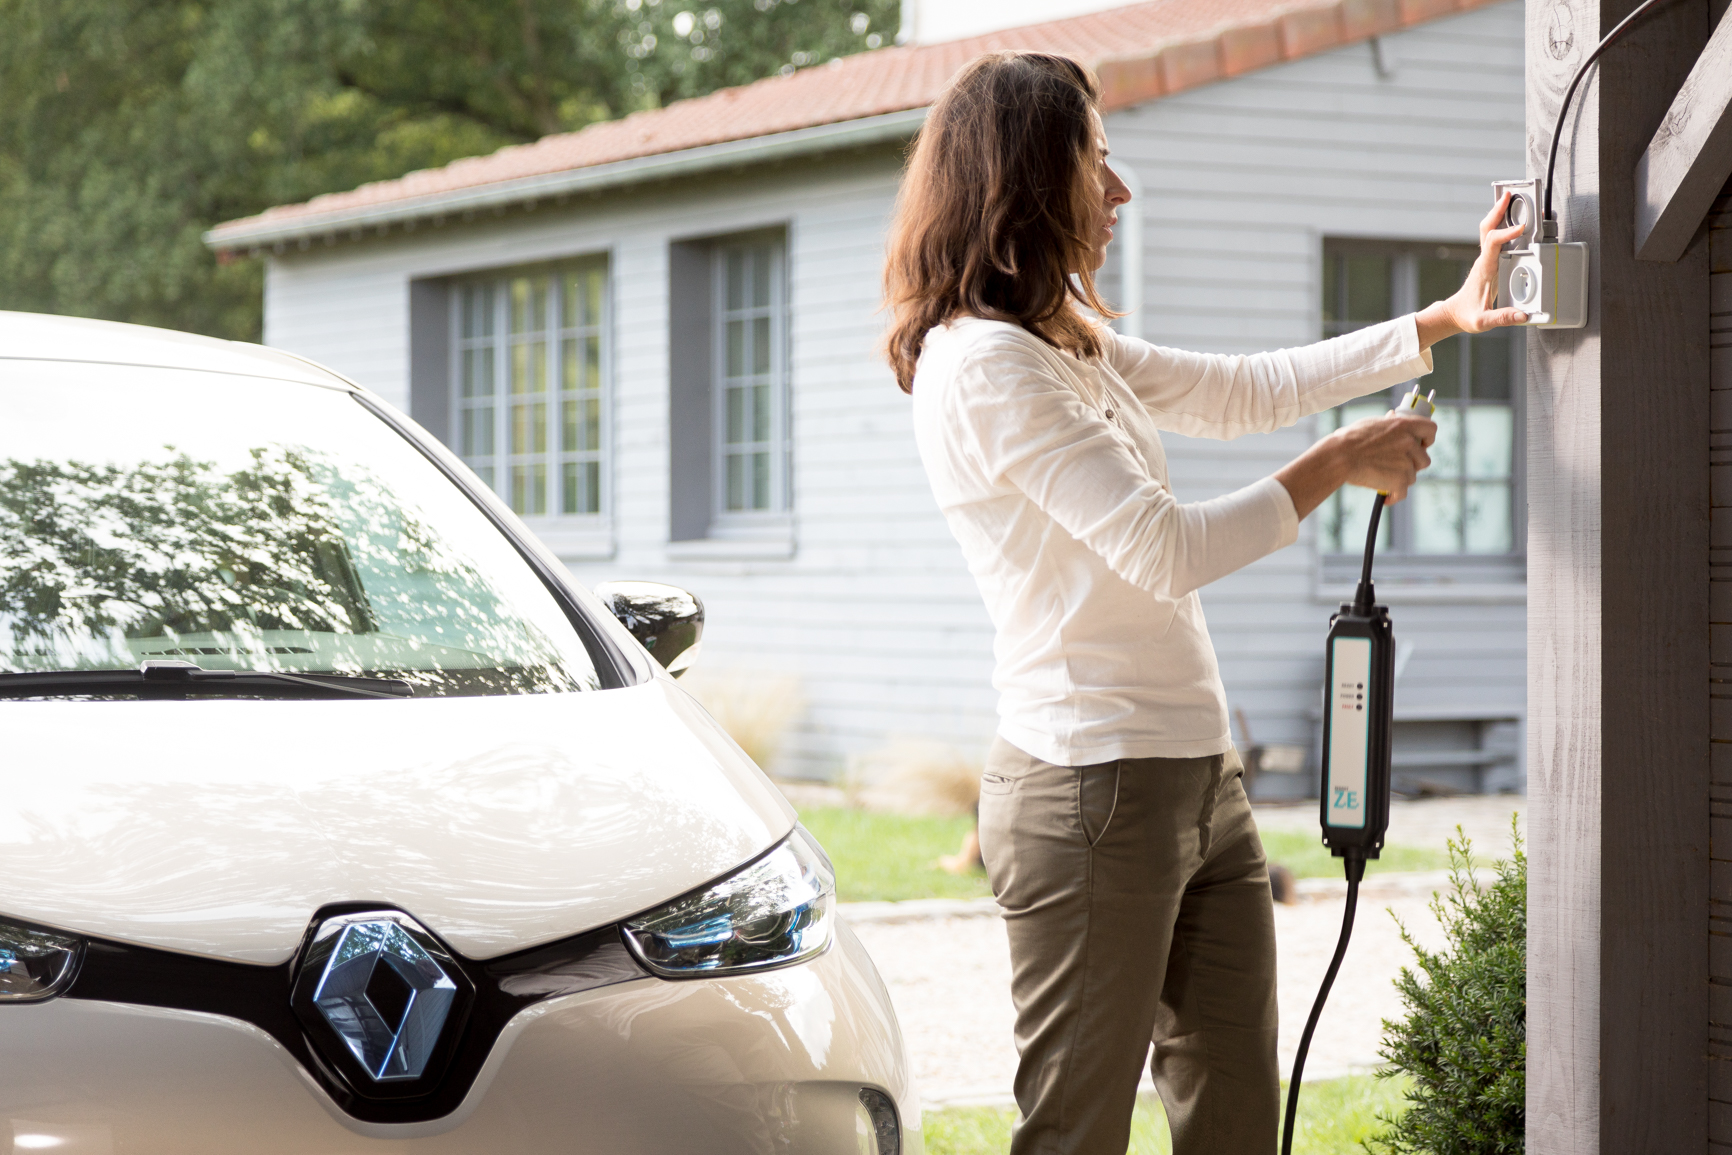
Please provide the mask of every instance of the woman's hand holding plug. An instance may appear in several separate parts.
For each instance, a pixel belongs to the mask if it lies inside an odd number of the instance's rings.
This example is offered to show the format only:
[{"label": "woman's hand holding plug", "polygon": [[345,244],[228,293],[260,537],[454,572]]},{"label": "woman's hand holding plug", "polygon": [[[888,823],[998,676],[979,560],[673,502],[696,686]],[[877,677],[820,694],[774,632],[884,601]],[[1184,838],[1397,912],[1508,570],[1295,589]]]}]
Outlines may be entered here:
[{"label": "woman's hand holding plug", "polygon": [[1343,484],[1357,485],[1387,493],[1390,504],[1402,501],[1418,474],[1432,463],[1426,449],[1436,440],[1437,426],[1432,420],[1398,410],[1382,416],[1369,417],[1331,433],[1274,475],[1290,493],[1298,517],[1304,519]]}]

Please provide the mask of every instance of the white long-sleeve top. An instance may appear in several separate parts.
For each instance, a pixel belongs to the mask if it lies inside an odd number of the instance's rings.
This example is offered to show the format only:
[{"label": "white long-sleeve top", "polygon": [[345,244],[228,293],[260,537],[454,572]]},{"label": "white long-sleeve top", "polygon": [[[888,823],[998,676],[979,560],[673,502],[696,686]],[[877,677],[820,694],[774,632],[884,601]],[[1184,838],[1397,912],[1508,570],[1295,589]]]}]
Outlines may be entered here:
[{"label": "white long-sleeve top", "polygon": [[1431,356],[1421,351],[1411,315],[1307,347],[1243,356],[1188,353],[1109,333],[1103,357],[1087,361],[1055,349],[1017,325],[975,318],[960,319],[928,332],[912,388],[918,449],[939,504],[980,588],[994,626],[1001,737],[1048,763],[1076,766],[1135,757],[1192,757],[1226,752],[1231,746],[1226,699],[1196,590],[1296,540],[1298,520],[1291,496],[1273,476],[1212,500],[1184,504],[1172,492],[1159,430],[1219,439],[1274,430],[1342,402],[1431,372]]}]

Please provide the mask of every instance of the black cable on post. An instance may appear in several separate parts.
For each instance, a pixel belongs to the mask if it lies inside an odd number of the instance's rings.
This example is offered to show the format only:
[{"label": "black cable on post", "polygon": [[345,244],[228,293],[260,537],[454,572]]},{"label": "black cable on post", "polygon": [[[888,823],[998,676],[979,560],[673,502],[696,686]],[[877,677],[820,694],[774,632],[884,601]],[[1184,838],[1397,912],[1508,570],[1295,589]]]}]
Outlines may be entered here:
[{"label": "black cable on post", "polygon": [[[1545,222],[1555,222],[1552,206],[1553,178],[1564,119],[1577,88],[1591,65],[1609,46],[1622,36],[1637,19],[1664,0],[1645,0],[1609,31],[1577,69],[1567,89],[1554,123],[1543,189],[1544,204],[1541,220],[1541,230],[1543,234]],[[1547,241],[1556,239],[1555,230],[1551,236],[1538,235],[1535,240]]]},{"label": "black cable on post", "polygon": [[1348,947],[1354,923],[1359,885],[1363,877],[1366,861],[1363,855],[1350,852],[1344,859],[1348,887],[1343,923],[1336,949],[1318,993],[1300,1041],[1290,1079],[1284,1122],[1281,1155],[1291,1155],[1298,1100],[1304,1066],[1314,1032]]}]

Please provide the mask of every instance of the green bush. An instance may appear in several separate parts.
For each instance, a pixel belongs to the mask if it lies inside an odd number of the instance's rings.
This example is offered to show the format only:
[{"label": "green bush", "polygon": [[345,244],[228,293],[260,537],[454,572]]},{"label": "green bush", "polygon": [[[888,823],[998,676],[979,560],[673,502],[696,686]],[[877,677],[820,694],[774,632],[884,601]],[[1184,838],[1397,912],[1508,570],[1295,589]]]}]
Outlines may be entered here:
[{"label": "green bush", "polygon": [[1482,890],[1471,875],[1471,842],[1460,832],[1450,843],[1451,889],[1434,897],[1433,908],[1447,935],[1449,948],[1435,954],[1419,946],[1404,925],[1401,935],[1417,956],[1419,973],[1404,967],[1396,983],[1409,1013],[1403,1022],[1386,1022],[1382,1056],[1393,1066],[1386,1074],[1411,1078],[1404,1114],[1382,1118],[1386,1129],[1366,1148],[1396,1155],[1482,1155],[1523,1151],[1525,1140],[1525,1028],[1526,858],[1512,819],[1513,856],[1494,863],[1494,881]]}]

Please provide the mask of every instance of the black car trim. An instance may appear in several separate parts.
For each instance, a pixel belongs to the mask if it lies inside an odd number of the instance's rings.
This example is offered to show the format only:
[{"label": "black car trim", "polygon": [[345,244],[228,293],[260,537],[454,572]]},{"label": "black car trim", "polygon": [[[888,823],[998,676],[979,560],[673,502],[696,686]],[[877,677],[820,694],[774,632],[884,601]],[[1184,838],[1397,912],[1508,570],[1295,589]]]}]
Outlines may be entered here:
[{"label": "black car trim", "polygon": [[352,394],[357,402],[400,435],[461,491],[494,527],[502,533],[547,587],[579,633],[596,665],[603,689],[622,688],[637,685],[646,680],[638,666],[590,618],[588,612],[572,594],[567,584],[570,576],[558,572],[541,557],[466,479],[428,446],[398,415],[359,389]]},{"label": "black car trim", "polygon": [[[161,949],[87,938],[79,971],[68,990],[59,997],[211,1013],[250,1023],[276,1038],[347,1114],[367,1123],[419,1123],[447,1116],[463,1102],[509,1021],[526,1008],[546,1000],[651,976],[631,955],[617,926],[608,926],[546,945],[481,962],[446,949],[474,991],[464,1021],[450,1021],[439,1044],[443,1053],[422,1079],[392,1085],[356,1086],[344,1072],[343,1051],[333,1063],[334,1038],[321,1046],[313,1040],[291,1002],[305,941],[292,960],[273,966],[219,960]],[[378,903],[341,903],[323,907],[310,922],[306,941],[322,922],[337,915],[397,908]]]}]

